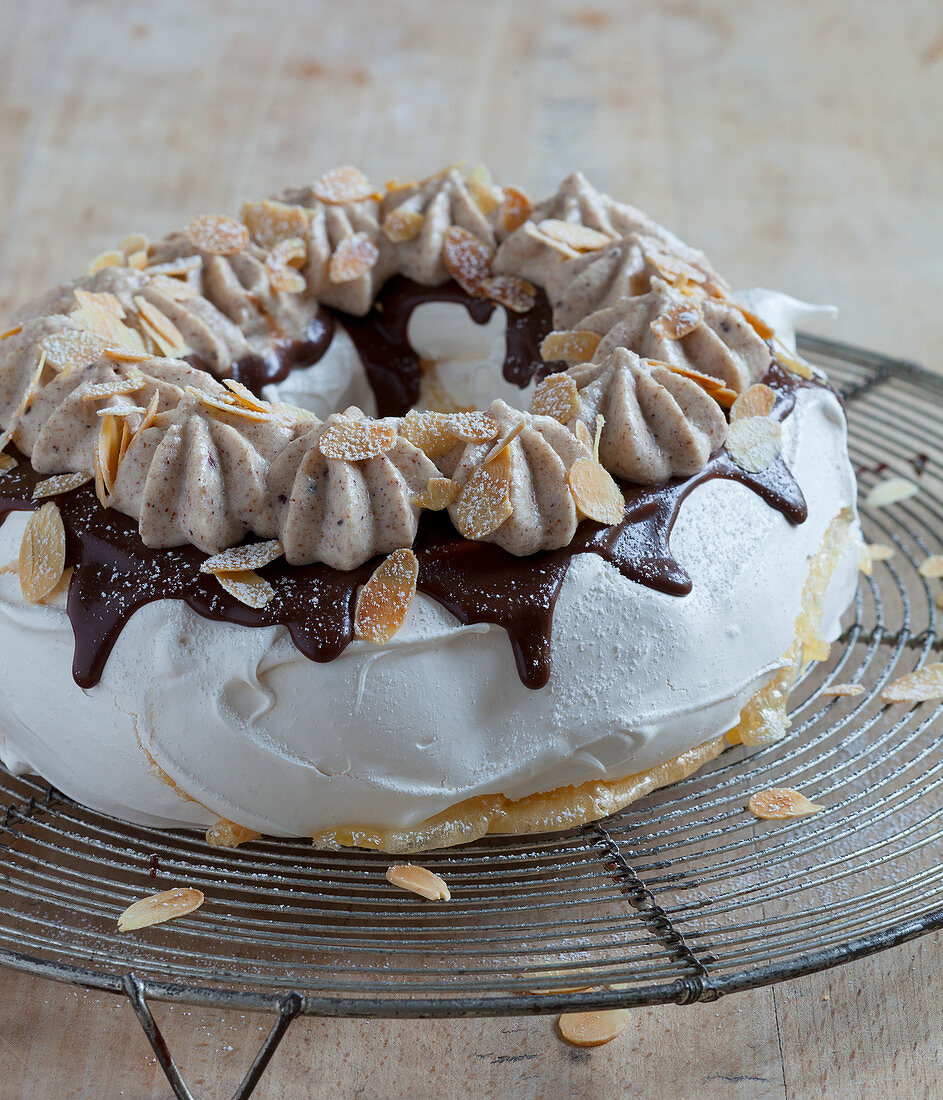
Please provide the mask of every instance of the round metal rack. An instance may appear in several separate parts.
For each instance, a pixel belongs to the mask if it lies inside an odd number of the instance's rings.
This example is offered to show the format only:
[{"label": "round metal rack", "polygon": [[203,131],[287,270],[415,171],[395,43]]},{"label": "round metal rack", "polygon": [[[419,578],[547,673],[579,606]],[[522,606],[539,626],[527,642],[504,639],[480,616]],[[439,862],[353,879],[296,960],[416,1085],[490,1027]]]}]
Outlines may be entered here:
[{"label": "round metal rack", "polygon": [[[943,703],[883,706],[879,694],[891,680],[939,657],[937,582],[922,578],[917,567],[930,554],[943,552],[943,380],[911,364],[808,336],[799,345],[845,394],[862,493],[887,476],[905,476],[920,488],[910,500],[861,514],[867,540],[893,545],[896,553],[863,581],[830,658],[807,672],[792,695],[791,727],[786,740],[758,750],[732,749],[696,775],[602,822],[563,834],[486,841],[422,856],[422,863],[446,878],[453,894],[450,905],[430,905],[385,883],[389,858],[358,851],[321,852],[302,842],[258,841],[232,851],[209,848],[199,834],[138,828],[78,806],[39,780],[0,773],[0,965],[129,996],[178,1097],[190,1096],[151,1017],[147,999],[159,998],[227,1008],[274,1010],[278,1018],[236,1096],[248,1097],[290,1022],[298,1014],[400,1016],[527,1014],[708,999],[835,965],[943,927]],[[116,917],[132,900],[172,885],[199,887],[208,900],[192,915],[133,935],[116,932]],[[826,807],[812,817],[783,822],[758,821],[744,809],[750,794],[770,786],[796,787]],[[865,686],[858,696],[831,696],[829,686],[852,681]]]}]

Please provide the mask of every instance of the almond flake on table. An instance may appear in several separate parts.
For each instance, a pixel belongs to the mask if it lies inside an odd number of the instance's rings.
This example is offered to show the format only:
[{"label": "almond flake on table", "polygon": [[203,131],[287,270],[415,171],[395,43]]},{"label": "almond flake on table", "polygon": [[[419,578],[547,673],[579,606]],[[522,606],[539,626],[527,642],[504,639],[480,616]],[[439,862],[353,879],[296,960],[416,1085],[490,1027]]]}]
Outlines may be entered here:
[{"label": "almond flake on table", "polygon": [[202,892],[194,888],[175,888],[138,900],[126,909],[118,919],[118,930],[122,932],[141,929],[173,919],[193,912],[203,904],[204,896]]},{"label": "almond flake on table", "polygon": [[627,1027],[630,1016],[630,1009],[610,1009],[604,1010],[564,1014],[559,1017],[558,1024],[561,1035],[567,1042],[580,1047],[597,1046],[611,1041],[619,1036]]},{"label": "almond flake on table", "polygon": [[881,693],[882,702],[889,705],[902,702],[914,705],[943,698],[943,663],[931,663],[905,675],[889,684]]},{"label": "almond flake on table", "polygon": [[426,868],[418,865],[407,864],[391,866],[387,871],[385,877],[393,885],[401,889],[417,894],[430,901],[442,900],[447,901],[451,898],[449,888],[442,878]]},{"label": "almond flake on table", "polygon": [[869,492],[864,502],[865,507],[874,509],[888,507],[910,499],[919,492],[919,487],[913,482],[903,477],[892,477],[875,485]]}]

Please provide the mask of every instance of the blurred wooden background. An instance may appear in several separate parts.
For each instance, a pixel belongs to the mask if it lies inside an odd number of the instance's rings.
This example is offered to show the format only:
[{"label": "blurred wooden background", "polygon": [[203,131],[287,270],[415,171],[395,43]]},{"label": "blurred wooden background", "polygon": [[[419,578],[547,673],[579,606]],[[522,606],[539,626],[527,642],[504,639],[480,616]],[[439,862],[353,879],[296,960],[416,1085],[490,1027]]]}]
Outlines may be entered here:
[{"label": "blurred wooden background", "polygon": [[[617,196],[635,202],[707,252],[735,286],[762,284],[841,307],[840,319],[822,332],[943,368],[943,10],[934,0],[801,0],[763,5],[741,0],[475,0],[267,0],[129,0],[0,0],[0,315],[137,229],[156,237],[198,212],[237,211],[242,200],[311,177],[338,163],[357,163],[376,179],[421,175],[461,157],[488,162],[497,178],[543,195],[573,166]],[[589,1053],[558,1042],[552,1018],[438,1022],[305,1020],[295,1023],[256,1095],[262,1098],[453,1098],[664,1097],[939,1097],[943,1088],[943,985],[937,940],[926,939],[838,970],[707,1005],[639,1011],[620,1040]],[[0,971],[0,1098],[167,1097],[169,1092],[126,1002]],[[158,1005],[155,1010],[192,1088],[207,1097],[230,1096],[268,1027],[268,1019]]]}]

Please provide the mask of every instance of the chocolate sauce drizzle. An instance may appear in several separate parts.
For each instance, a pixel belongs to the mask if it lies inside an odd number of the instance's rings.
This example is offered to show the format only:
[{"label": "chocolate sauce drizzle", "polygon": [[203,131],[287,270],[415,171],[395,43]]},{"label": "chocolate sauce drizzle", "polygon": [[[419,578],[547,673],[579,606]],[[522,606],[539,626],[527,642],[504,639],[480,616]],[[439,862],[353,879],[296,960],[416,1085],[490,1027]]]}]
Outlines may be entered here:
[{"label": "chocolate sauce drizzle", "polygon": [[[248,355],[234,361],[228,370],[219,377],[233,379],[243,384],[257,396],[261,396],[263,386],[282,381],[294,370],[307,368],[315,364],[326,354],[334,336],[335,322],[333,314],[322,306],[308,326],[304,339],[296,341],[278,337],[272,341],[272,346],[263,354]],[[206,365],[196,356],[191,356],[186,359],[191,365],[206,370]]]}]

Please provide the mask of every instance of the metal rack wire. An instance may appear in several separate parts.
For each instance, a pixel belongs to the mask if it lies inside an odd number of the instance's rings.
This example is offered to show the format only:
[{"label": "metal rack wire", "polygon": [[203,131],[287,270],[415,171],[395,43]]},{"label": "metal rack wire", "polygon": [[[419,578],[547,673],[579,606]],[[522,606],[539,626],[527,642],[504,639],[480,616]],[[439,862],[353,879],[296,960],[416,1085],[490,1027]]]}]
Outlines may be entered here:
[{"label": "metal rack wire", "polygon": [[[893,474],[912,478],[921,491],[906,502],[862,516],[867,538],[895,545],[896,555],[863,580],[842,636],[827,661],[809,669],[792,696],[792,726],[786,741],[757,751],[731,749],[704,771],[600,823],[562,834],[485,841],[423,857],[423,863],[446,878],[453,894],[449,906],[431,906],[387,886],[388,858],[359,852],[319,853],[303,842],[258,841],[231,852],[208,848],[200,835],[135,827],[83,808],[36,779],[0,776],[0,965],[128,996],[178,1097],[190,1097],[149,1011],[148,998],[278,1012],[271,1032],[236,1095],[249,1096],[284,1033],[296,1015],[419,1016],[526,1014],[707,999],[835,965],[943,927],[943,704],[883,707],[879,695],[885,683],[939,656],[937,593],[916,569],[926,555],[943,551],[943,380],[910,364],[808,336],[801,349],[824,366],[845,395],[862,488]],[[174,884],[198,887],[207,903],[189,917],[132,936],[116,933],[116,917],[133,899]],[[776,785],[799,788],[827,807],[813,817],[785,822],[759,822],[743,809],[751,792]],[[829,685],[853,680],[866,686],[860,697],[830,697]]]}]

